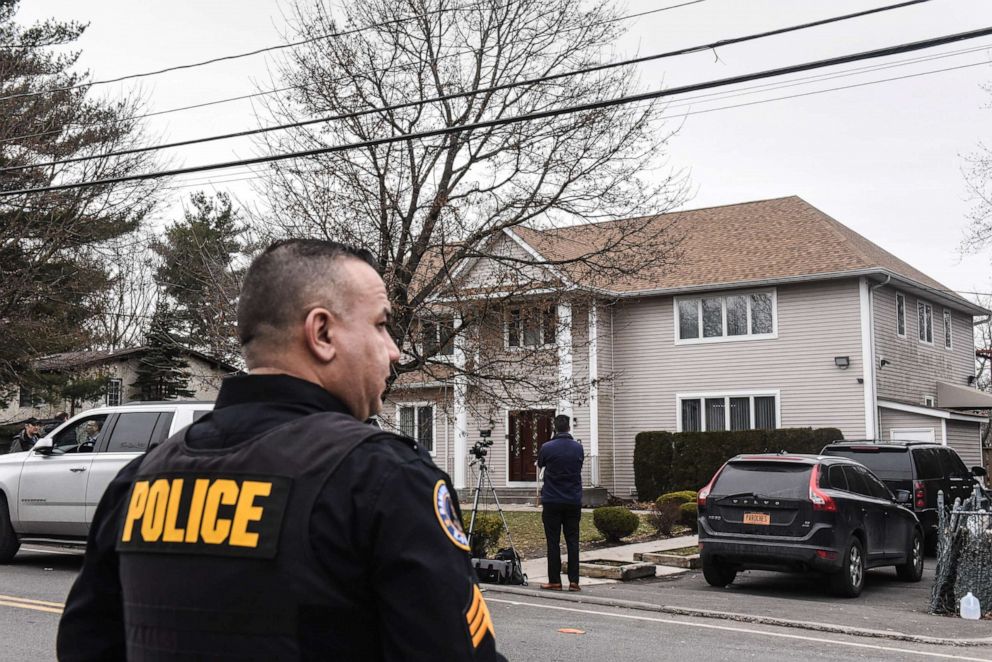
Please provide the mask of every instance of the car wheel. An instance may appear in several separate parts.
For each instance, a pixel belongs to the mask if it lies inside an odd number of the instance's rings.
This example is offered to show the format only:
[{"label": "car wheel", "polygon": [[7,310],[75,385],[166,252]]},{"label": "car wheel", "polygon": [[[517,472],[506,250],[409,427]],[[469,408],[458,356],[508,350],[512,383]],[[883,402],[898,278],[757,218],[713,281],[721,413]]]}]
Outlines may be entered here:
[{"label": "car wheel", "polygon": [[852,538],[849,542],[843,558],[841,570],[831,577],[831,585],[836,594],[846,597],[857,597],[861,593],[864,583],[866,565],[864,552],[861,542],[856,538]]},{"label": "car wheel", "polygon": [[907,549],[906,563],[896,566],[896,569],[899,579],[910,582],[919,582],[922,578],[924,566],[924,554],[922,537],[920,531],[914,531],[908,551]]},{"label": "car wheel", "polygon": [[0,564],[5,564],[10,562],[16,554],[20,546],[20,542],[17,538],[12,526],[10,519],[6,500],[3,495],[0,495]]},{"label": "car wheel", "polygon": [[737,574],[737,569],[732,566],[712,560],[704,560],[703,565],[703,574],[706,581],[709,585],[720,588],[724,587],[733,582]]}]

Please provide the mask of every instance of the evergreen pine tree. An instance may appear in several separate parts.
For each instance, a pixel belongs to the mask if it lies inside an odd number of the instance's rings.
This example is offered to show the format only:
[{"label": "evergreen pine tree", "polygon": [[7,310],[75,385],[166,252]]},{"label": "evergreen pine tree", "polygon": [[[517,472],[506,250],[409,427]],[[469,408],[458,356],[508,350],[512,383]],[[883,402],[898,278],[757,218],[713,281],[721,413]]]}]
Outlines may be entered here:
[{"label": "evergreen pine tree", "polygon": [[176,340],[171,331],[175,325],[174,312],[164,300],[160,300],[152,319],[146,337],[146,350],[139,360],[136,379],[131,385],[133,392],[131,398],[144,401],[153,400],[167,400],[182,397],[191,397],[195,394],[189,387],[190,375],[187,362],[182,358],[182,346]]}]

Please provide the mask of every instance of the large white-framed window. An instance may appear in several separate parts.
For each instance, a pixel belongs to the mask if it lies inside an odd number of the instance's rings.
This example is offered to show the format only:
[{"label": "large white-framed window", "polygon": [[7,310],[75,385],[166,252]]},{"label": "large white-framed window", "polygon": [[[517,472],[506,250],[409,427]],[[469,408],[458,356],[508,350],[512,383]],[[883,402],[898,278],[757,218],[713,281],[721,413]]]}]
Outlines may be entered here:
[{"label": "large white-framed window", "polygon": [[921,343],[933,345],[933,310],[932,305],[923,301],[918,301],[918,336]]},{"label": "large white-framed window", "polygon": [[558,321],[556,305],[521,305],[509,307],[506,311],[504,333],[505,346],[511,348],[552,346],[556,343]]},{"label": "large white-framed window", "polygon": [[118,378],[111,378],[107,380],[105,400],[108,406],[118,406],[121,404],[122,384],[122,379]]},{"label": "large white-framed window", "polygon": [[780,390],[749,390],[747,391],[722,391],[683,393],[676,394],[677,432],[730,431],[757,429],[772,429],[781,427]]},{"label": "large white-framed window", "polygon": [[897,292],[895,296],[896,304],[896,314],[897,336],[905,338],[906,336],[906,298],[904,294]]},{"label": "large white-framed window", "polygon": [[424,356],[439,357],[452,357],[454,353],[454,316],[440,316],[432,319],[421,319],[419,323],[419,338],[420,348]]},{"label": "large white-framed window", "polygon": [[777,338],[777,290],[771,289],[676,297],[674,301],[675,317],[675,344],[693,344]]},{"label": "large white-framed window", "polygon": [[952,350],[952,315],[950,310],[945,308],[943,311],[943,340],[944,348],[948,350]]},{"label": "large white-framed window", "polygon": [[415,440],[431,454],[435,455],[435,446],[434,441],[436,425],[435,416],[436,409],[433,403],[422,402],[418,403],[403,403],[397,405],[396,421],[401,433]]}]

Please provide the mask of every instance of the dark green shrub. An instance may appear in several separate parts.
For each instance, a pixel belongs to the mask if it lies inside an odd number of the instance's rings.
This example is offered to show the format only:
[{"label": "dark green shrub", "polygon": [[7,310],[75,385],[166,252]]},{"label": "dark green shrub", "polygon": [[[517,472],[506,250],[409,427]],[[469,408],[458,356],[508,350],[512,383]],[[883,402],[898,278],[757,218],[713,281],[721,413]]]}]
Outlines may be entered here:
[{"label": "dark green shrub", "polygon": [[689,527],[693,532],[697,532],[698,528],[698,509],[696,501],[684,503],[680,506],[680,516],[682,524]]},{"label": "dark green shrub", "polygon": [[[503,532],[502,521],[497,514],[480,512],[476,517],[473,533],[470,541],[471,555],[475,558],[487,558],[490,553],[495,552],[500,538]],[[466,512],[463,517],[463,526],[466,533],[468,533],[471,520],[471,512]]]},{"label": "dark green shrub", "polygon": [[658,432],[642,432],[636,436],[634,458],[635,486],[642,501],[652,501],[665,492],[684,490],[697,490],[708,483],[718,468],[727,460],[736,455],[746,453],[785,452],[815,454],[832,441],[843,439],[842,432],[833,428],[793,428],[786,429],[680,433]]},{"label": "dark green shrub", "polygon": [[671,492],[661,495],[655,502],[657,508],[660,508],[663,504],[672,503],[680,505],[691,502],[695,502],[697,497],[697,492],[694,490],[681,490],[683,491]]},{"label": "dark green shrub", "polygon": [[626,508],[614,506],[596,508],[593,512],[593,521],[595,526],[608,541],[615,542],[635,532],[639,525],[639,517]]}]

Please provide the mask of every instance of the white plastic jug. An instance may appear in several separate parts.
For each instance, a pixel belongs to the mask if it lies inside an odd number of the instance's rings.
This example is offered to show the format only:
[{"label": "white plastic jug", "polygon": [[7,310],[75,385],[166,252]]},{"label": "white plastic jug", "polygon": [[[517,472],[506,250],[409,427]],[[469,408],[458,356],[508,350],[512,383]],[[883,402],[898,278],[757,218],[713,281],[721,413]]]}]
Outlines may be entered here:
[{"label": "white plastic jug", "polygon": [[977,620],[981,618],[981,609],[979,600],[970,591],[960,600],[960,615],[962,619]]}]

